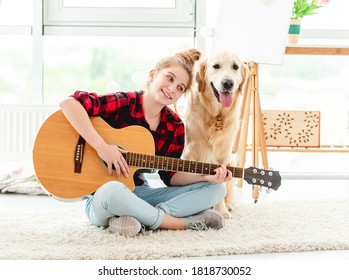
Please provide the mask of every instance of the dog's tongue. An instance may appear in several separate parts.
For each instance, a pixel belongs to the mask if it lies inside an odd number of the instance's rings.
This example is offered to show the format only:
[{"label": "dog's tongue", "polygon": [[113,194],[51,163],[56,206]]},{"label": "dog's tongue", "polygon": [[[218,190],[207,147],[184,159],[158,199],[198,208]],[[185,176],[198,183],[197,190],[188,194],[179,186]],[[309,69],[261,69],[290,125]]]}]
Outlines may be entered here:
[{"label": "dog's tongue", "polygon": [[219,92],[219,96],[220,102],[221,103],[223,107],[230,107],[230,106],[232,103],[232,96],[230,92]]}]

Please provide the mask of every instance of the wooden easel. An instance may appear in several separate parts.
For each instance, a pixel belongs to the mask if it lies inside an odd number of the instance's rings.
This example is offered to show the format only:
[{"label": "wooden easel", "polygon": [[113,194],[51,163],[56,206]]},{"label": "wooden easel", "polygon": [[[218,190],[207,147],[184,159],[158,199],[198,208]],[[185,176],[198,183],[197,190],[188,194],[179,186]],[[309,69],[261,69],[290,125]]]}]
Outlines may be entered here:
[{"label": "wooden easel", "polygon": [[[259,153],[261,154],[262,162],[264,169],[268,169],[268,162],[266,150],[266,145],[264,133],[264,128],[262,112],[260,102],[259,89],[258,64],[254,62],[249,62],[248,64],[250,72],[249,80],[243,97],[241,107],[242,109],[240,115],[241,124],[237,139],[232,152],[239,152],[238,166],[243,168],[245,164],[246,159],[248,130],[249,126],[250,113],[252,109],[252,166],[259,167]],[[252,196],[255,202],[257,202],[259,197],[259,187],[256,185],[253,186]],[[238,186],[242,187],[243,179],[238,179]]]}]

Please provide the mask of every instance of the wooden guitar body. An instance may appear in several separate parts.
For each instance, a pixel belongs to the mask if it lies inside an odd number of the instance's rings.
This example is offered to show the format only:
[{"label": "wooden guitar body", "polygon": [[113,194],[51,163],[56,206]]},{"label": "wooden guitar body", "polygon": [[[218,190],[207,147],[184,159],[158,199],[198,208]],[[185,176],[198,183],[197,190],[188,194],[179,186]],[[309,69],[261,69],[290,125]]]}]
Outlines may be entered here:
[{"label": "wooden guitar body", "polygon": [[[46,120],[40,129],[36,138],[33,151],[34,168],[37,176],[40,182],[47,191],[52,195],[61,198],[75,199],[80,198],[94,192],[103,184],[109,181],[116,180],[123,182],[129,189],[134,190],[133,174],[138,168],[130,165],[130,174],[128,178],[122,176],[118,178],[109,175],[106,166],[92,147],[86,143],[84,149],[81,173],[74,173],[74,159],[75,149],[79,139],[79,135],[70,124],[61,111],[57,111]],[[150,154],[155,154],[153,137],[148,130],[140,126],[131,126],[121,129],[115,129],[108,125],[102,118],[91,118],[94,127],[107,143],[112,143],[121,147],[124,149],[139,153]]]}]

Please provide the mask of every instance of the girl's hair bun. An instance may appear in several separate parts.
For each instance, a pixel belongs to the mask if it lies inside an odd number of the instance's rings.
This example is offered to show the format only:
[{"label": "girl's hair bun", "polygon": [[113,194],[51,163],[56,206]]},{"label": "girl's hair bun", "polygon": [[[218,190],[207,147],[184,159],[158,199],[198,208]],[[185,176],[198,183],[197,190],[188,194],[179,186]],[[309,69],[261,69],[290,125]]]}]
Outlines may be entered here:
[{"label": "girl's hair bun", "polygon": [[192,48],[193,49],[188,49],[178,53],[176,53],[176,56],[180,57],[182,59],[187,63],[190,68],[194,68],[193,67],[196,61],[200,59],[201,55],[201,53],[199,50]]}]

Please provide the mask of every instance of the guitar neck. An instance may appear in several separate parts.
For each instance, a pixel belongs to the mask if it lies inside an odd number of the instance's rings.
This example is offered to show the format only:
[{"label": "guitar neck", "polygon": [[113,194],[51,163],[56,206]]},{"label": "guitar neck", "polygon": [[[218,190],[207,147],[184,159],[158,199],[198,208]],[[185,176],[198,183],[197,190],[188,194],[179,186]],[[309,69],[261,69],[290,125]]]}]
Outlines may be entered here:
[{"label": "guitar neck", "polygon": [[[183,172],[199,174],[212,175],[216,173],[213,171],[221,165],[187,160],[175,158],[144,154],[128,152],[128,153],[124,155],[126,162],[131,166],[154,169],[179,172]],[[234,167],[226,166],[232,173],[233,177],[238,178],[243,178],[244,172],[243,168]]]}]

